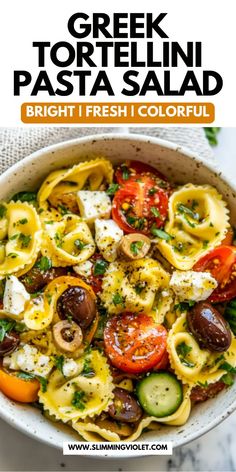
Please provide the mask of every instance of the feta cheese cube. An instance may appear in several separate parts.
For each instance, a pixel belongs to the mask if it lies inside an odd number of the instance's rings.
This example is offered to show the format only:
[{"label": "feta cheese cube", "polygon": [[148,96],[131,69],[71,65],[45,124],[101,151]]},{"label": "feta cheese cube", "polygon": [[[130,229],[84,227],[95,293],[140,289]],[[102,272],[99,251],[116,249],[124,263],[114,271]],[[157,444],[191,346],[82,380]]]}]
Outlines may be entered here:
[{"label": "feta cheese cube", "polygon": [[77,274],[86,278],[86,277],[90,277],[92,273],[92,269],[93,265],[91,261],[88,260],[84,262],[75,266],[73,266],[73,269]]},{"label": "feta cheese cube", "polygon": [[97,218],[109,218],[111,213],[111,201],[108,195],[103,191],[96,191],[82,190],[77,192],[77,200],[81,215],[88,223],[92,223]]},{"label": "feta cheese cube", "polygon": [[181,271],[175,271],[172,275],[170,282],[170,286],[178,297],[180,301],[184,301],[191,300],[196,302],[207,299],[218,285],[216,280],[212,276],[209,272]]},{"label": "feta cheese cube", "polygon": [[3,310],[9,313],[9,314],[19,316],[23,312],[25,307],[25,303],[30,299],[30,295],[26,290],[24,286],[18,279],[16,276],[12,275],[7,278],[4,292],[3,301]]},{"label": "feta cheese cube", "polygon": [[64,360],[63,367],[62,366],[63,375],[66,377],[72,377],[76,376],[79,372],[80,369],[78,365],[73,359],[69,358],[68,358]]},{"label": "feta cheese cube", "polygon": [[41,353],[36,347],[25,344],[24,346],[19,348],[19,349],[8,356],[3,357],[3,366],[13,370],[19,370],[44,377],[47,377],[53,367],[53,362],[50,357]]},{"label": "feta cheese cube", "polygon": [[117,252],[119,244],[124,233],[119,227],[113,220],[103,220],[95,219],[95,240],[97,245],[105,260],[109,262],[113,262],[117,256]]}]

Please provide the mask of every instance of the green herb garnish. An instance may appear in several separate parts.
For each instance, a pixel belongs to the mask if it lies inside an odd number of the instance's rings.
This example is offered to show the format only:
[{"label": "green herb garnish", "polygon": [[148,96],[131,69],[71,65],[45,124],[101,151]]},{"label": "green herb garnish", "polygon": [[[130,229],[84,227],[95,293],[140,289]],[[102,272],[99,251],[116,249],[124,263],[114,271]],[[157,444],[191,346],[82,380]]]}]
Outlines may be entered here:
[{"label": "green herb garnish", "polygon": [[156,227],[154,224],[151,228],[151,231],[152,235],[153,235],[161,239],[163,239],[167,241],[171,240],[172,239],[174,238],[169,234],[163,230],[156,228]]},{"label": "green herb garnish", "polygon": [[236,334],[236,298],[227,303],[226,308],[224,314],[224,316],[228,322],[232,331],[235,336]]},{"label": "green herb garnish", "polygon": [[130,176],[130,171],[127,167],[126,165],[123,165],[121,166],[122,170],[122,177],[124,180],[128,180]]},{"label": "green herb garnish", "polygon": [[63,370],[63,366],[65,361],[65,357],[62,355],[58,356],[54,356],[54,363],[57,369],[64,375]]},{"label": "green herb garnish", "polygon": [[44,256],[42,256],[36,263],[34,267],[38,268],[42,271],[46,271],[50,269],[52,267],[52,263],[50,259],[48,257]]},{"label": "green herb garnish", "polygon": [[224,383],[228,386],[232,386],[234,383],[234,377],[232,373],[229,372],[225,374],[219,379]]},{"label": "green herb garnish", "polygon": [[155,217],[161,218],[159,217],[161,216],[159,210],[155,207],[151,207],[151,211]]},{"label": "green herb garnish", "polygon": [[199,214],[193,211],[193,210],[186,206],[180,203],[179,205],[178,203],[177,209],[179,213],[184,214],[189,216],[193,219],[197,221],[199,221]]},{"label": "green herb garnish", "polygon": [[71,404],[77,409],[84,411],[83,410],[85,409],[85,405],[84,401],[86,396],[85,392],[81,391],[76,391],[73,396]]},{"label": "green herb garnish", "polygon": [[93,377],[95,376],[95,372],[91,365],[91,360],[89,358],[85,358],[83,369],[80,375],[83,375],[85,377],[89,377],[87,378]]},{"label": "green herb garnish", "polygon": [[0,205],[0,219],[2,219],[6,214],[7,210],[5,206],[1,204]]},{"label": "green herb garnish", "polygon": [[10,253],[6,256],[9,257],[13,259],[18,257],[18,254],[13,252]]},{"label": "green herb garnish", "polygon": [[15,194],[12,198],[12,200],[16,202],[16,201],[27,202],[35,203],[37,200],[37,193],[33,192],[26,192],[22,191]]},{"label": "green herb garnish", "polygon": [[218,127],[204,127],[205,134],[209,142],[212,146],[214,146],[218,144],[218,141],[217,136],[220,130],[220,128]]},{"label": "green herb garnish", "polygon": [[0,319],[0,342],[2,342],[5,336],[8,332],[12,331],[15,325],[15,321],[13,320],[4,319]]},{"label": "green herb garnish", "polygon": [[142,241],[135,241],[130,244],[130,249],[132,253],[136,256],[138,255],[140,250],[142,249],[144,242]]},{"label": "green herb garnish", "polygon": [[193,348],[189,346],[184,342],[183,342],[179,344],[176,349],[177,353],[182,364],[188,367],[194,367],[195,364],[191,362],[186,359],[189,353],[190,353],[192,349]]},{"label": "green herb garnish", "polygon": [[113,297],[113,299],[112,300],[115,306],[120,305],[122,305],[124,309],[125,304],[124,306],[124,298],[118,293],[116,293]]},{"label": "green herb garnish", "polygon": [[177,310],[183,312],[190,310],[188,309],[194,306],[196,302],[191,300],[184,302],[177,303],[179,304],[174,305],[174,310]]},{"label": "green herb garnish", "polygon": [[62,216],[67,214],[71,212],[64,206],[65,205],[59,204],[58,207],[58,209],[60,213]]},{"label": "green herb garnish", "polygon": [[119,184],[115,183],[112,183],[112,185],[111,183],[106,191],[107,194],[111,196],[115,194],[118,190],[119,188]]},{"label": "green herb garnish", "polygon": [[79,239],[77,239],[74,241],[74,245],[81,251],[86,245],[87,244],[83,242]]},{"label": "green herb garnish", "polygon": [[31,235],[26,235],[22,233],[20,233],[19,236],[19,240],[21,243],[21,248],[26,248],[28,247],[30,243],[32,238]]},{"label": "green herb garnish", "polygon": [[235,369],[232,365],[225,361],[226,362],[224,362],[218,367],[221,369],[226,371],[227,372],[234,374],[236,374],[236,367]]},{"label": "green herb garnish", "polygon": [[93,272],[95,276],[102,275],[106,272],[108,266],[108,262],[104,260],[100,259],[102,260],[97,260],[94,265]]},{"label": "green herb garnish", "polygon": [[28,219],[26,218],[24,218],[20,220],[16,223],[23,225],[27,224],[28,223]]},{"label": "green herb garnish", "polygon": [[157,188],[153,187],[150,189],[149,188],[148,195],[152,196],[153,195],[158,191]]}]

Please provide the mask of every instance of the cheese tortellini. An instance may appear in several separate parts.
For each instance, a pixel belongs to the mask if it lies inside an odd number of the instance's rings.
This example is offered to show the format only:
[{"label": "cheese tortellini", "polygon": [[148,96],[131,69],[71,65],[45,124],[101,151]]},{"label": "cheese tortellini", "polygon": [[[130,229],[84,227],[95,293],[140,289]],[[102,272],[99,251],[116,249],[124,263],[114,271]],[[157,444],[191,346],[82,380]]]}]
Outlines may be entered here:
[{"label": "cheese tortellini", "polygon": [[219,244],[223,240],[229,225],[229,221],[228,211],[226,205],[221,196],[216,189],[208,185],[198,186],[192,184],[188,184],[171,194],[169,201],[169,219],[165,226],[165,230],[170,236],[169,241],[161,240],[158,243],[158,247],[163,256],[176,268],[182,270],[189,270],[201,256]]}]

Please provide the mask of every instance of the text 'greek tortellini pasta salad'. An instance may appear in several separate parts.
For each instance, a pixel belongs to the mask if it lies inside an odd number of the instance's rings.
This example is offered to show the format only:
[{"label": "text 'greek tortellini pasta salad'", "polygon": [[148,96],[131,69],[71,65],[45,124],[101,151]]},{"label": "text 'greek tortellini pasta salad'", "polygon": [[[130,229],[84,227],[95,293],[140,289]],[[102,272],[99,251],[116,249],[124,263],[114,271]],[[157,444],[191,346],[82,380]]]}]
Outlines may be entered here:
[{"label": "text 'greek tortellini pasta salad'", "polygon": [[143,431],[159,429],[161,423],[176,426],[186,423],[195,403],[205,401],[233,384],[236,371],[236,255],[234,236],[226,203],[216,189],[209,185],[175,185],[148,164],[136,161],[126,161],[115,167],[105,158],[99,157],[93,160],[52,172],[36,192],[21,192],[0,205],[0,390],[14,401],[35,404],[49,420],[66,422],[88,441],[104,440],[112,441],[137,439]]}]

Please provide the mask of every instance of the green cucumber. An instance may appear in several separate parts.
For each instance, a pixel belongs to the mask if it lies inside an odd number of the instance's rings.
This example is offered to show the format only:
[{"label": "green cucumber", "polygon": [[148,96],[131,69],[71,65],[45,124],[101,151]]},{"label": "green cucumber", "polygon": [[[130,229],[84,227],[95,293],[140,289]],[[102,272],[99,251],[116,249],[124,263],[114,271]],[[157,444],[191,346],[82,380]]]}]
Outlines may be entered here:
[{"label": "green cucumber", "polygon": [[183,400],[183,389],[181,383],[174,374],[167,372],[159,372],[157,373],[153,373],[144,378],[137,384],[136,393],[140,404],[145,412],[152,416],[155,416],[161,418],[173,414],[179,407]]}]

